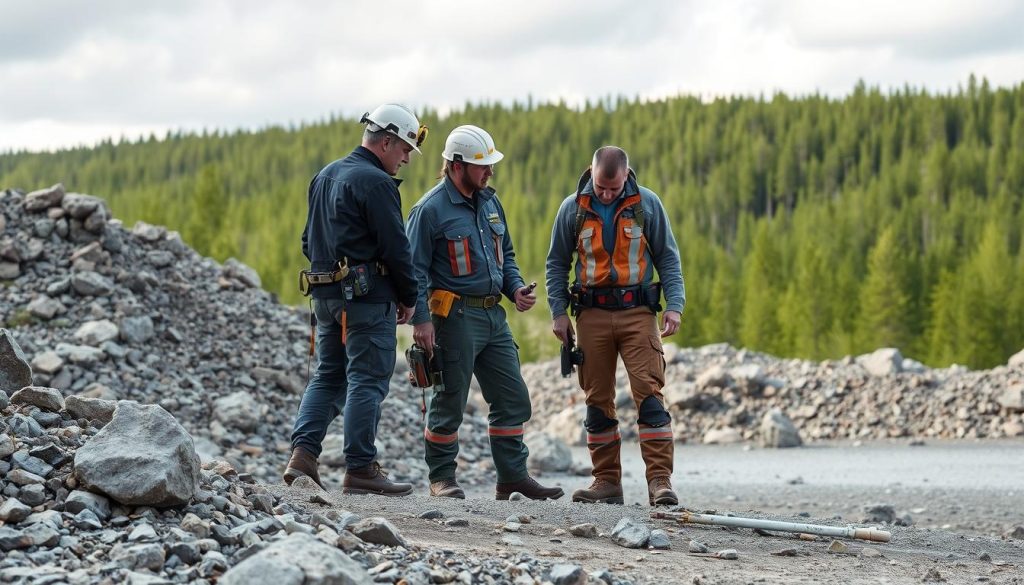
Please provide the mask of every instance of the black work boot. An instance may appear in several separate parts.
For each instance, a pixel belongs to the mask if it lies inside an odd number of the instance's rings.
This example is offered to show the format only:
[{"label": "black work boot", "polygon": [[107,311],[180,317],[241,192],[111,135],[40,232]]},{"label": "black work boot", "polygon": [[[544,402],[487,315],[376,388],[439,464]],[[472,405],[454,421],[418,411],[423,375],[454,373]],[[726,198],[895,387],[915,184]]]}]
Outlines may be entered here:
[{"label": "black work boot", "polygon": [[595,478],[589,488],[582,488],[574,491],[572,497],[572,502],[620,504],[624,504],[623,491],[621,485],[614,484],[606,480],[599,478]]},{"label": "black work boot", "polygon": [[283,480],[287,485],[291,485],[295,479],[301,476],[306,476],[312,479],[316,484],[325,489],[320,479],[318,472],[318,459],[311,453],[301,447],[297,447],[292,450],[291,456],[283,476]]},{"label": "black work boot", "polygon": [[410,495],[413,490],[412,484],[391,482],[381,468],[380,464],[374,460],[369,466],[357,469],[348,468],[343,481],[343,494],[375,494],[389,496],[403,496]]},{"label": "black work boot", "polygon": [[673,506],[678,505],[678,498],[671,486],[670,477],[653,477],[649,483],[649,502],[651,506],[662,505],[669,505]]},{"label": "black work boot", "polygon": [[496,500],[508,500],[510,496],[513,492],[519,492],[524,496],[532,500],[543,500],[547,499],[556,500],[564,495],[564,491],[558,487],[545,487],[528,475],[526,478],[518,482],[501,483],[497,483],[496,488]]},{"label": "black work boot", "polygon": [[430,495],[437,497],[445,497],[457,499],[465,499],[465,493],[454,478],[445,478],[430,483]]}]

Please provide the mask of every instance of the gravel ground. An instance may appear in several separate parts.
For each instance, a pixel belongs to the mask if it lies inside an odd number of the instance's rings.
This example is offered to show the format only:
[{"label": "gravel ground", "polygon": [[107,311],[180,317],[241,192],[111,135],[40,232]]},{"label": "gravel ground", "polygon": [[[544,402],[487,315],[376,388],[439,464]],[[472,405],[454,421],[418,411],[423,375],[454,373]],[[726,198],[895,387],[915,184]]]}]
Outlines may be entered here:
[{"label": "gravel ground", "polygon": [[[861,523],[864,506],[879,503],[892,505],[898,514],[910,513],[915,526],[883,526],[893,533],[892,543],[867,545],[846,540],[847,553],[829,553],[830,540],[802,541],[787,535],[760,536],[749,530],[712,527],[685,527],[649,518],[650,508],[634,503],[621,506],[572,504],[566,497],[556,502],[496,502],[487,487],[470,490],[470,500],[454,501],[425,497],[426,485],[413,497],[392,499],[369,496],[346,496],[335,491],[325,495],[334,507],[365,515],[385,515],[416,545],[454,549],[469,555],[499,555],[526,552],[541,558],[578,563],[590,571],[606,568],[641,583],[803,583],[820,582],[875,583],[883,582],[1024,583],[1024,542],[997,535],[1002,527],[1023,523],[1024,497],[1020,443],[952,442],[913,447],[897,443],[825,446],[788,450],[745,450],[740,446],[681,446],[676,453],[681,462],[676,479],[684,503],[691,508],[747,516],[844,526]],[[606,535],[623,516],[668,530],[672,549],[665,551],[627,549],[614,545]],[[627,499],[635,503],[642,494],[640,463],[637,457],[625,460]],[[705,544],[711,553],[732,548],[740,557],[733,561],[687,553],[691,539]],[[592,522],[603,535],[586,539],[562,533],[573,525]],[[308,502],[314,493],[272,485],[271,490],[286,500]],[[545,479],[571,490],[589,482],[587,477],[546,475]],[[512,534],[502,529],[508,517],[528,514],[533,520]],[[427,510],[441,510],[444,519],[427,520],[416,517]],[[626,454],[636,451],[636,445],[624,445]]]}]

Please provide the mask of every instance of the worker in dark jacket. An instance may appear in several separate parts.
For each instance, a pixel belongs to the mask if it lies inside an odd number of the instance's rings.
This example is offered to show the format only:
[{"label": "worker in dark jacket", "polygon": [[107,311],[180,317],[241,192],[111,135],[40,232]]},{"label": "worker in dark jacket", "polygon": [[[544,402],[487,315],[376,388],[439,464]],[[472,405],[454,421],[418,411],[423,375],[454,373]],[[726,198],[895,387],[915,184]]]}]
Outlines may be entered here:
[{"label": "worker in dark jacket", "polygon": [[488,431],[496,473],[496,499],[506,500],[516,491],[531,499],[557,499],[563,495],[562,488],[541,486],[527,472],[528,449],[523,440],[524,426],[532,414],[528,389],[520,373],[519,356],[501,302],[502,294],[520,311],[530,310],[537,300],[532,287],[526,285],[520,273],[504,211],[495,191],[487,185],[495,164],[503,158],[489,134],[478,126],[466,125],[455,128],[447,138],[444,152],[443,179],[412,208],[407,226],[420,287],[413,322],[415,343],[430,350],[437,344],[442,354],[444,384],[434,387],[426,417],[425,458],[429,468],[430,494],[439,497],[465,498],[465,493],[456,481],[458,430],[462,422],[472,378],[475,374],[489,408]]},{"label": "worker in dark jacket", "polygon": [[397,172],[424,139],[426,132],[412,112],[400,105],[385,104],[360,120],[367,126],[360,146],[347,156],[326,166],[314,178],[309,186],[307,223],[302,235],[303,254],[310,260],[310,270],[303,272],[302,280],[312,297],[316,326],[317,368],[303,396],[292,434],[292,454],[284,475],[286,484],[303,474],[321,484],[316,465],[329,424],[342,412],[344,417],[344,447],[347,469],[343,484],[344,493],[371,493],[395,496],[411,494],[412,484],[391,482],[376,461],[375,441],[382,403],[388,392],[396,355],[396,324],[406,323],[414,311],[418,284],[413,271],[409,242],[404,229]]}]

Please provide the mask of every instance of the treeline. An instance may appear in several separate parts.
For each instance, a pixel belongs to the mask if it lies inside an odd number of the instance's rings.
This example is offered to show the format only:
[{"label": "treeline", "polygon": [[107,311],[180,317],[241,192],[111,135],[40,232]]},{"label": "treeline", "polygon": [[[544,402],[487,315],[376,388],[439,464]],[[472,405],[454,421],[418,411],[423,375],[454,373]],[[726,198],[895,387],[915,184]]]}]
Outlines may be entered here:
[{"label": "treeline", "polygon": [[[406,210],[436,181],[444,138],[457,124],[474,123],[489,130],[506,156],[492,180],[509,216],[509,224],[527,280],[542,280],[552,218],[597,146],[614,142],[627,149],[641,182],[659,193],[671,217],[681,249],[688,301],[683,328],[673,341],[687,346],[722,341],[783,355],[822,359],[897,345],[908,355],[933,365],[994,366],[1024,346],[1024,255],[1020,241],[1024,224],[1024,84],[996,89],[972,78],[956,93],[936,94],[911,88],[885,93],[859,83],[846,98],[772,96],[719,99],[709,102],[685,96],[652,102],[606,98],[576,111],[561,104],[474,105],[441,120],[434,111],[422,116],[431,129],[422,157],[402,171]],[[234,255],[257,269],[268,287],[288,303],[300,303],[295,274],[305,264],[299,248],[308,181],[317,170],[357,145],[362,128],[352,120],[332,118],[316,124],[251,132],[185,134],[50,153],[0,154],[0,185],[34,190],[61,180],[69,189],[104,196],[129,226],[136,218],[173,227],[196,249],[221,260]],[[557,348],[543,307],[513,320],[526,359],[552,355]]]}]

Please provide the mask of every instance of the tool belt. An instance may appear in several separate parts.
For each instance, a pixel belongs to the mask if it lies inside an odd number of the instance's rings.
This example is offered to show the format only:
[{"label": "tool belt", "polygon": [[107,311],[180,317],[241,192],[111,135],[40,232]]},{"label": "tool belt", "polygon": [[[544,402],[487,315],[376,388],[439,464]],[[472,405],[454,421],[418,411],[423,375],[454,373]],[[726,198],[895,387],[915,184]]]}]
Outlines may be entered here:
[{"label": "tool belt", "polygon": [[464,296],[461,297],[466,307],[489,309],[499,305],[502,297],[499,295],[492,295],[480,297]]},{"label": "tool belt", "polygon": [[578,314],[583,308],[598,308],[608,310],[622,310],[645,306],[656,312],[661,311],[660,299],[661,295],[661,283],[654,283],[649,285],[638,285],[626,287],[604,288],[584,288],[578,284],[573,285],[570,294],[571,304],[574,314]]},{"label": "tool belt", "polygon": [[[384,276],[388,275],[387,267],[379,262],[371,262],[349,265],[348,259],[343,259],[337,263],[335,270],[323,272],[317,272],[306,270],[300,271],[299,278],[299,291],[305,296],[309,296],[313,287],[352,281],[354,296],[362,296],[368,293],[372,286],[368,278],[372,276]],[[344,292],[349,298],[349,290]]]}]

